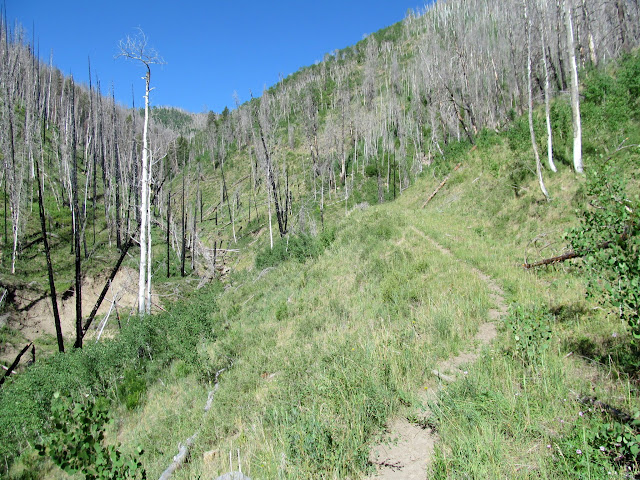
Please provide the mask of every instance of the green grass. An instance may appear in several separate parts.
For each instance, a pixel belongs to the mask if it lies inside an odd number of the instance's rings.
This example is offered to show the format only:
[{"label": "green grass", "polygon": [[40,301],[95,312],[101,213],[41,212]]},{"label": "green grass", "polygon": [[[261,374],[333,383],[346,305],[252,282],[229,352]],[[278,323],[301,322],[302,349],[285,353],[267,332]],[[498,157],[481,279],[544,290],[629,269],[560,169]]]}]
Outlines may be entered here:
[{"label": "green grass", "polygon": [[[591,449],[577,396],[591,395],[631,414],[638,409],[637,372],[628,351],[629,336],[616,314],[585,295],[585,282],[577,261],[532,271],[524,271],[522,263],[558,253],[565,247],[564,233],[578,222],[574,210],[587,204],[583,181],[561,160],[558,174],[544,173],[553,201],[545,202],[531,173],[533,161],[520,124],[505,134],[483,133],[475,150],[465,143],[449,146],[447,162],[436,163],[395,202],[347,211],[335,197],[326,203],[325,228],[335,234],[329,243],[313,236],[280,242],[276,253],[269,252],[264,205],[260,219],[245,227],[236,245],[243,250],[237,269],[226,278],[224,288],[197,292],[172,307],[169,313],[135,323],[121,335],[63,360],[56,355],[1,391],[11,401],[24,384],[39,392],[21,403],[0,402],[15,417],[29,418],[28,436],[5,416],[4,456],[21,449],[24,453],[10,475],[20,479],[20,469],[33,460],[27,444],[46,424],[47,400],[53,386],[64,385],[72,395],[107,395],[118,418],[108,433],[109,441],[122,441],[129,450],[140,444],[146,452],[142,460],[150,477],[158,476],[172,460],[178,445],[199,430],[189,462],[174,475],[176,479],[214,477],[229,470],[229,454],[251,478],[361,478],[374,470],[367,457],[394,414],[416,419],[421,406],[419,393],[433,381],[430,373],[436,363],[471,348],[478,327],[494,305],[487,286],[472,269],[480,269],[504,289],[506,302],[522,306],[538,305],[551,326],[549,346],[524,360],[509,325],[498,320],[499,337],[459,381],[440,389],[429,423],[437,425],[439,438],[431,468],[433,478],[598,478],[603,468],[622,476],[623,466]],[[637,194],[638,148],[616,151],[620,138],[605,124],[595,122],[599,110],[592,105],[585,127],[590,145],[585,154],[586,168],[603,155],[610,155],[631,178],[630,187]],[[459,160],[463,166],[425,209],[421,204]],[[559,100],[554,113],[560,134],[566,131],[566,106]],[[566,158],[568,136],[557,135],[558,158]],[[638,117],[628,115],[624,132],[638,131]],[[206,184],[207,202],[220,192],[217,182]],[[208,392],[217,387],[210,412],[203,412]],[[202,228],[203,235],[222,229],[209,222]],[[361,198],[378,194],[369,184]],[[160,269],[164,258],[158,244],[156,257]],[[440,251],[430,239],[449,249],[451,256]],[[316,211],[308,216],[319,227]],[[232,162],[243,163],[240,154]],[[59,474],[52,468],[49,479]]]}]

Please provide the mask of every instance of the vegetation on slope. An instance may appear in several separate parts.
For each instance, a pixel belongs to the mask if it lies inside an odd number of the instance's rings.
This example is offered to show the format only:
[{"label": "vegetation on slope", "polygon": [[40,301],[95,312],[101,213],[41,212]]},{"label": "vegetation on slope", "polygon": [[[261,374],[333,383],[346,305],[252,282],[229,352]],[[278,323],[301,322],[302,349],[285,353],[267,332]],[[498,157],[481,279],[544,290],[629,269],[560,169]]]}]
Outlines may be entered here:
[{"label": "vegetation on slope", "polygon": [[[584,181],[570,172],[568,149],[572,139],[561,134],[556,139],[560,171],[546,179],[553,201],[548,204],[536,188],[533,171],[521,160],[528,157],[528,130],[518,122],[504,134],[485,131],[478,136],[475,149],[467,143],[449,145],[445,162],[437,162],[394,202],[378,206],[351,206],[345,217],[343,205],[326,206],[324,241],[310,237],[290,241],[255,256],[255,267],[230,274],[225,290],[199,290],[161,315],[130,319],[116,338],[86,347],[84,351],[40,361],[1,390],[2,446],[5,459],[22,454],[9,473],[11,478],[55,477],[57,472],[28,446],[48,423],[49,402],[56,390],[80,403],[84,396],[108,398],[117,421],[106,429],[107,443],[121,442],[129,455],[140,445],[145,452],[140,458],[149,476],[159,476],[176,452],[176,445],[200,430],[189,461],[175,478],[210,477],[228,470],[228,452],[239,453],[243,471],[254,478],[356,478],[373,469],[367,455],[393,414],[414,419],[421,402],[419,393],[429,382],[433,364],[465,349],[492,305],[488,289],[469,269],[472,265],[497,280],[514,306],[497,340],[459,382],[441,390],[429,422],[437,426],[440,437],[431,469],[435,478],[470,476],[488,478],[601,478],[609,472],[619,476],[637,471],[637,356],[629,354],[632,336],[608,304],[597,309],[599,295],[588,299],[580,261],[525,273],[520,267],[523,257],[538,258],[559,252],[566,244],[563,234],[580,223],[573,210],[589,210],[592,199]],[[583,91],[603,88],[604,97],[584,95],[585,129],[590,140],[584,164],[594,173],[605,163],[626,179],[629,199],[638,193],[639,101],[634,84],[640,59],[635,54],[610,67],[609,73],[589,72]],[[420,206],[457,161],[463,164],[425,210]],[[556,131],[569,131],[568,106],[559,100],[554,106]],[[615,125],[603,120],[611,104],[627,109]],[[262,237],[263,249],[267,231],[247,228],[242,246]],[[458,262],[439,252],[426,239],[430,237],[451,250]],[[629,413],[633,420],[624,422],[600,404]],[[210,412],[203,414],[203,406],[217,383]]]}]

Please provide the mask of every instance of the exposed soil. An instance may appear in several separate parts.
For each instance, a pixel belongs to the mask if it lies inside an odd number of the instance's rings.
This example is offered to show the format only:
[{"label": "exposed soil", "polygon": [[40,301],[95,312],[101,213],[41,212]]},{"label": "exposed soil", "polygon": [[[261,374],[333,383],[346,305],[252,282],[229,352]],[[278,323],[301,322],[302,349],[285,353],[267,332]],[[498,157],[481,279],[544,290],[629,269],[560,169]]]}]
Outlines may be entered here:
[{"label": "exposed soil", "polygon": [[[55,335],[55,328],[50,298],[31,291],[16,291],[15,298],[14,311],[5,319],[8,326],[21,332],[28,341],[33,341],[44,335]],[[89,333],[90,337],[115,301],[109,322],[116,321],[117,316],[128,316],[137,304],[138,272],[128,267],[122,267],[114,279],[104,299]],[[58,298],[58,305],[63,335],[67,341],[75,338],[75,293],[63,299]],[[88,317],[104,286],[105,278],[86,277],[82,287],[82,310],[84,319]],[[0,360],[12,360],[19,350],[9,345],[1,345]]]},{"label": "exposed soil", "polygon": [[[474,267],[468,268],[485,282],[495,307],[488,311],[488,321],[480,325],[471,345],[467,350],[454,357],[441,360],[432,372],[434,378],[420,394],[424,407],[417,415],[420,423],[411,423],[405,418],[400,417],[392,420],[388,426],[387,441],[377,445],[372,449],[369,459],[376,466],[377,472],[369,479],[401,480],[427,479],[427,468],[431,461],[438,436],[434,428],[430,427],[428,420],[432,413],[428,406],[436,401],[438,392],[443,382],[450,383],[466,373],[459,369],[464,365],[473,364],[478,358],[483,348],[496,338],[497,332],[494,321],[506,314],[507,308],[502,289],[491,277]],[[416,228],[412,226],[413,231],[427,240],[438,250],[445,255],[453,257],[453,253]]]}]

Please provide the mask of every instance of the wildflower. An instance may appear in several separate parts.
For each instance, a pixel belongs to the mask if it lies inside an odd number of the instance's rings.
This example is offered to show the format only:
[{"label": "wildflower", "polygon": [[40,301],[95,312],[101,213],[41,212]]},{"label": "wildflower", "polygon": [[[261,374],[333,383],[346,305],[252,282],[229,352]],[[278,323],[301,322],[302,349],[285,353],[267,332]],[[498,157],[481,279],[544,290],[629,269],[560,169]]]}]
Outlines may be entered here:
[{"label": "wildflower", "polygon": [[582,454],[582,451],[579,449],[577,449],[576,452],[579,456],[580,455]]},{"label": "wildflower", "polygon": [[551,445],[549,444],[548,443],[546,447],[549,449],[551,449]]},{"label": "wildflower", "polygon": [[579,413],[580,418],[581,417],[585,414],[581,411]]},{"label": "wildflower", "polygon": [[618,336],[617,332],[614,332],[612,335],[613,338],[616,338]]},{"label": "wildflower", "polygon": [[599,449],[600,451],[605,452],[605,448],[604,446],[600,446]]}]

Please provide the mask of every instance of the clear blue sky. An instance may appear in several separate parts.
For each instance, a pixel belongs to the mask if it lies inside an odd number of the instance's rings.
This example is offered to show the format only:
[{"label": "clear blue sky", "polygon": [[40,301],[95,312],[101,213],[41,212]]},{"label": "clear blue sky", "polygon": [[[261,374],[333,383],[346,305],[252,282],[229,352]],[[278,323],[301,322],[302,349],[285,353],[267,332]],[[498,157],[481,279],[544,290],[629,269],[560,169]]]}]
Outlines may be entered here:
[{"label": "clear blue sky", "polygon": [[134,35],[138,26],[145,31],[150,46],[154,47],[167,63],[152,70],[152,103],[156,105],[171,105],[195,112],[212,110],[220,113],[225,107],[234,108],[232,93],[236,90],[241,101],[248,100],[250,89],[256,96],[261,94],[263,87],[275,84],[280,74],[286,76],[323,58],[324,54],[356,43],[364,36],[403,19],[408,9],[424,8],[425,0],[332,0],[305,2],[287,0],[270,2],[251,0],[240,1],[212,0],[206,1],[124,0],[4,0],[10,25],[17,21],[24,27],[29,42],[34,34],[41,58],[47,61],[52,51],[54,64],[66,74],[72,73],[77,82],[88,84],[88,60],[90,56],[93,78],[99,77],[103,93],[108,93],[113,83],[117,102],[130,105],[134,85],[136,105],[143,105],[143,69],[133,62],[114,58],[119,40],[127,35]]}]

